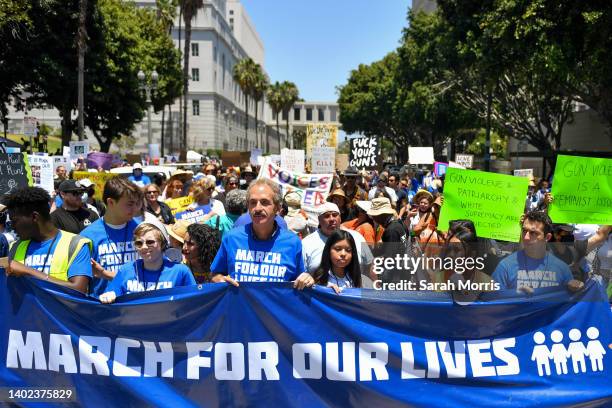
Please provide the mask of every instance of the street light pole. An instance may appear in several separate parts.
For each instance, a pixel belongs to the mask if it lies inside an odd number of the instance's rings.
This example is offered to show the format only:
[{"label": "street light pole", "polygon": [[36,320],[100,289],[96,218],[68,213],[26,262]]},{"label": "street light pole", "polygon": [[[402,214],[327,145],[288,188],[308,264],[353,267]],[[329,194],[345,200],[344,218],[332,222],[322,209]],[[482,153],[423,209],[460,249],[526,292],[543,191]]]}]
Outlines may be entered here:
[{"label": "street light pole", "polygon": [[152,71],[150,82],[146,81],[146,77],[145,73],[140,69],[137,76],[140,83],[140,87],[141,91],[144,91],[146,97],[147,111],[147,137],[148,145],[152,145],[152,124],[151,120],[152,110],[152,91],[155,91],[157,88],[158,75],[155,70]]}]

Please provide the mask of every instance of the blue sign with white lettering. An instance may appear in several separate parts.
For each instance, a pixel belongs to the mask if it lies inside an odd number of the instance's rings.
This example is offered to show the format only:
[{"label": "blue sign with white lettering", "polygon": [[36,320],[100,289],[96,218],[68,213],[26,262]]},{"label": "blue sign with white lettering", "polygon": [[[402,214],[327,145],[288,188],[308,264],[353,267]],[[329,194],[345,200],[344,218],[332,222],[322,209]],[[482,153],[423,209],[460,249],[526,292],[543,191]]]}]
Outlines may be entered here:
[{"label": "blue sign with white lettering", "polygon": [[78,402],[85,406],[301,406],[482,406],[513,407],[602,406],[612,404],[611,311],[600,286],[591,282],[578,295],[549,290],[526,299],[515,295],[460,306],[445,294],[397,293],[351,289],[337,295],[325,287],[296,292],[289,283],[242,283],[239,288],[218,284],[175,288],[121,297],[116,304],[106,305],[46,282],[22,278],[7,278],[0,274],[0,385],[14,389],[39,386],[75,389]]}]

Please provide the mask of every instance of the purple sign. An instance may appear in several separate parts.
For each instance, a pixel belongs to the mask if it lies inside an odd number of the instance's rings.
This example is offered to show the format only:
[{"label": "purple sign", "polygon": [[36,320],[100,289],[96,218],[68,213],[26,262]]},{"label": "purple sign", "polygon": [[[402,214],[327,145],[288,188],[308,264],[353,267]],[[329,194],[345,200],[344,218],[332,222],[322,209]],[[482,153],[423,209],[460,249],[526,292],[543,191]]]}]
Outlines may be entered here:
[{"label": "purple sign", "polygon": [[88,154],[87,159],[87,167],[95,169],[101,167],[105,170],[110,170],[114,157],[113,155],[109,153],[97,152],[93,152]]}]

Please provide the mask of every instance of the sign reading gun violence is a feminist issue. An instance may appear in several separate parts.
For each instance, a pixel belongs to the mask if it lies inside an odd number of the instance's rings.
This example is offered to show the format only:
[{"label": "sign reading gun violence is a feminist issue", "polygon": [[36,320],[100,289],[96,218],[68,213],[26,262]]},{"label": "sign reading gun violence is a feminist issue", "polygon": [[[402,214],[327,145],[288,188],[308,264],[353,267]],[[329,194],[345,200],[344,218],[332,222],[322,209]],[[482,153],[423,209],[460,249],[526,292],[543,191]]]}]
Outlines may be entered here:
[{"label": "sign reading gun violence is a feminist issue", "polygon": [[350,139],[350,154],[349,165],[361,169],[363,168],[370,169],[377,167],[380,153],[380,146],[376,137],[360,137],[356,138]]},{"label": "sign reading gun violence is a feminist issue", "polygon": [[607,225],[612,223],[612,159],[579,157],[573,156],[559,155],[557,159],[552,188],[553,201],[549,209],[549,215],[555,223],[596,224],[603,224]]},{"label": "sign reading gun violence is a feminist issue", "polygon": [[293,172],[278,166],[272,162],[270,158],[267,157],[259,172],[258,178],[266,178],[271,180],[278,184],[281,190],[283,196],[287,193],[291,191],[298,193],[301,198],[301,206],[307,214],[312,224],[318,224],[315,208],[326,201],[332,182],[333,174],[308,174]]},{"label": "sign reading gun violence is a feminist issue", "polygon": [[9,194],[21,187],[32,186],[32,176],[26,153],[0,153],[0,198],[5,194]]},{"label": "sign reading gun violence is a feminist issue", "polygon": [[453,168],[449,167],[446,172],[444,190],[444,203],[442,207],[439,224],[440,230],[448,230],[449,220],[468,219],[474,222],[478,236],[514,242],[518,242],[520,237],[520,228],[519,221],[523,211],[528,185],[528,179],[526,178],[486,172]]}]

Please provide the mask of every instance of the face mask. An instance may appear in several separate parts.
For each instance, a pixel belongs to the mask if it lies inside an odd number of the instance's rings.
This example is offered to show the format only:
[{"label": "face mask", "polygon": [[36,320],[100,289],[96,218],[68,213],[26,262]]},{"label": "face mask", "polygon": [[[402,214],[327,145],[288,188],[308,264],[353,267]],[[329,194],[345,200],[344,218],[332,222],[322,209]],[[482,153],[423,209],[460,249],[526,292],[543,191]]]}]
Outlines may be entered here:
[{"label": "face mask", "polygon": [[89,197],[88,193],[84,193],[82,196],[82,201],[85,202],[87,201]]}]

